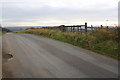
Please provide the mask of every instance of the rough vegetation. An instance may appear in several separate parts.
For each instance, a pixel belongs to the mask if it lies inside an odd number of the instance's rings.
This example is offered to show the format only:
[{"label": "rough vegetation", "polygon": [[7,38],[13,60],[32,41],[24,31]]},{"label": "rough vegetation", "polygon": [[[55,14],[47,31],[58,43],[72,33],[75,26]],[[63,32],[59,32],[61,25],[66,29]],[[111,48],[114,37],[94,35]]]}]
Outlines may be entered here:
[{"label": "rough vegetation", "polygon": [[75,33],[71,32],[61,32],[60,30],[52,29],[28,29],[22,33],[28,33],[42,36],[47,37],[58,40],[69,43],[73,45],[81,47],[86,49],[91,50],[93,51],[101,54],[104,55],[117,59],[119,58],[120,60],[120,57],[118,57],[118,37],[116,29],[112,29],[108,30],[103,28],[103,29],[94,30],[93,32],[85,34],[86,33],[74,32]]},{"label": "rough vegetation", "polygon": [[0,35],[1,37],[2,33],[0,30]]}]

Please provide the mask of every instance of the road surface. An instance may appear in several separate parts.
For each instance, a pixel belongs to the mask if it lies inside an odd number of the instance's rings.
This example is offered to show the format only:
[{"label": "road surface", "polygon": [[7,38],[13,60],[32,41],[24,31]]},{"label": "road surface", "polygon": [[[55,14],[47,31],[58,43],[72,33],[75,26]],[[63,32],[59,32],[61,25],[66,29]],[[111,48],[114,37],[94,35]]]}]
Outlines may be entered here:
[{"label": "road surface", "polygon": [[117,60],[116,60],[97,54],[90,51],[79,48],[66,43],[61,42],[47,38],[42,37],[29,34],[18,34],[8,33],[3,36],[3,55],[12,54],[13,56],[13,58],[11,58],[7,59],[3,57],[3,77],[6,78],[115,78],[119,75],[117,75],[118,71],[118,64]]},{"label": "road surface", "polygon": [[2,77],[2,36],[0,36],[0,80]]}]

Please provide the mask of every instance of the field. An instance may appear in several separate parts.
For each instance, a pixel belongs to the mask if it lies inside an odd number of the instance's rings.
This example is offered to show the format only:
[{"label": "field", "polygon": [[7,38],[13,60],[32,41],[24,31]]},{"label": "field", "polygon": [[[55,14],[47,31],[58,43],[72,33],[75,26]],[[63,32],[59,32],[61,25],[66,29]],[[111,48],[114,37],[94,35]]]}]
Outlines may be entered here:
[{"label": "field", "polygon": [[112,29],[108,30],[103,28],[104,29],[94,30],[93,32],[85,34],[86,33],[72,32],[63,32],[59,30],[53,29],[29,29],[25,31],[24,31],[21,33],[26,33],[38,35],[50,38],[61,41],[83,48],[90,50],[103,55],[111,57],[115,59],[119,59],[118,58],[120,59],[120,57],[118,57],[118,38],[117,31],[114,30],[116,29]]}]

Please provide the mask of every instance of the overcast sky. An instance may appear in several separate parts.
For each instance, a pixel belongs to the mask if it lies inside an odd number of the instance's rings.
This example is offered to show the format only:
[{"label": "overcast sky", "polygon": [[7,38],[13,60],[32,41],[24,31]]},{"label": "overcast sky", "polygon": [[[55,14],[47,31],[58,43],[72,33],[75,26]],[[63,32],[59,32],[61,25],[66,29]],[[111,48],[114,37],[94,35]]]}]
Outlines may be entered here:
[{"label": "overcast sky", "polygon": [[[109,24],[117,24],[118,20],[118,1],[120,0],[4,0],[0,1],[0,8],[1,14],[0,12],[1,18],[0,16],[0,21],[2,21],[2,26],[39,26],[64,25],[77,25],[84,24],[86,21],[88,24],[89,25],[106,25],[106,23]],[[106,21],[107,20],[109,21]]]}]

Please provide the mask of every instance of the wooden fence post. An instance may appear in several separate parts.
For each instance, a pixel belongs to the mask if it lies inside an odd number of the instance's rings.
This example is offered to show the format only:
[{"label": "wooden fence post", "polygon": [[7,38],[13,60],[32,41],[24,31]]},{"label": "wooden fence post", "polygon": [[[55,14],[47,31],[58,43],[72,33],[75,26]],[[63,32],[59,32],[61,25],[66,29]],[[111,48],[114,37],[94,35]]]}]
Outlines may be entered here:
[{"label": "wooden fence post", "polygon": [[79,33],[79,27],[78,25],[77,30]]},{"label": "wooden fence post", "polygon": [[108,25],[107,28],[108,30]]},{"label": "wooden fence post", "polygon": [[71,28],[71,33],[72,31],[72,26]]},{"label": "wooden fence post", "polygon": [[93,31],[93,25],[91,25],[91,31]]},{"label": "wooden fence post", "polygon": [[75,32],[75,27],[73,27],[73,32]]},{"label": "wooden fence post", "polygon": [[80,31],[82,34],[82,30],[80,25]]},{"label": "wooden fence post", "polygon": [[106,27],[107,29],[108,31],[108,26]]},{"label": "wooden fence post", "polygon": [[85,21],[85,31],[87,34],[87,23]]},{"label": "wooden fence post", "polygon": [[102,24],[101,26],[101,30],[103,28]]}]

